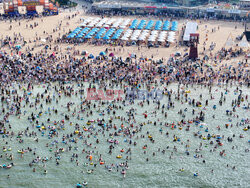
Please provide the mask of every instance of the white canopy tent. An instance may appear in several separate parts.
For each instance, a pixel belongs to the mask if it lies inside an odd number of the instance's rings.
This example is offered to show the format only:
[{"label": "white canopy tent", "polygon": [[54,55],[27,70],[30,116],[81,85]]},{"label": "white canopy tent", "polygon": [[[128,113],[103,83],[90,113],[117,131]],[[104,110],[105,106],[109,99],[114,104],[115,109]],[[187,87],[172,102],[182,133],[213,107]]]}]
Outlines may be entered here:
[{"label": "white canopy tent", "polygon": [[134,30],[134,31],[130,39],[134,41],[137,41],[139,36],[141,32],[141,30]]},{"label": "white canopy tent", "polygon": [[133,32],[131,29],[128,29],[124,34],[122,38],[120,39],[123,40],[127,41]]},{"label": "white canopy tent", "polygon": [[192,33],[196,33],[197,31],[198,24],[195,22],[188,22],[186,25],[186,27],[183,38],[183,41],[190,41],[190,34]]},{"label": "white canopy tent", "polygon": [[100,22],[96,24],[96,27],[102,27],[108,20],[108,18],[102,18],[104,19],[100,20]]},{"label": "white canopy tent", "polygon": [[143,30],[141,34],[138,39],[138,40],[143,41],[145,41],[149,34],[150,34],[150,30]]},{"label": "white canopy tent", "polygon": [[167,35],[167,31],[161,31],[158,37],[158,41],[161,42],[165,42]]},{"label": "white canopy tent", "polygon": [[85,19],[84,20],[81,24],[80,26],[84,26],[83,27],[87,26],[88,22],[89,23],[94,19],[92,17],[88,17]]},{"label": "white canopy tent", "polygon": [[231,47],[235,45],[235,43],[233,39],[231,34],[229,34],[229,36],[225,44],[225,46]]},{"label": "white canopy tent", "polygon": [[109,26],[112,25],[112,23],[113,23],[117,20],[114,18],[110,18],[112,19],[108,19],[108,21],[104,24]]},{"label": "white canopy tent", "polygon": [[247,40],[246,36],[244,35],[242,39],[239,43],[238,46],[242,48],[250,48],[249,42]]},{"label": "white canopy tent", "polygon": [[159,32],[158,30],[153,30],[151,33],[151,34],[148,39],[148,41],[153,42],[155,42]]},{"label": "white canopy tent", "polygon": [[124,20],[120,18],[118,19],[113,23],[112,27],[113,27],[117,28],[123,21]]},{"label": "white canopy tent", "polygon": [[98,24],[101,19],[100,18],[96,18],[91,21],[90,22],[87,26],[89,27],[93,27],[97,24]]},{"label": "white canopy tent", "polygon": [[175,32],[172,31],[170,32],[169,33],[167,41],[171,43],[173,43],[175,39],[175,34],[176,36]]},{"label": "white canopy tent", "polygon": [[125,19],[119,27],[122,28],[126,28],[129,23],[130,23],[131,19],[126,19],[126,21]]}]

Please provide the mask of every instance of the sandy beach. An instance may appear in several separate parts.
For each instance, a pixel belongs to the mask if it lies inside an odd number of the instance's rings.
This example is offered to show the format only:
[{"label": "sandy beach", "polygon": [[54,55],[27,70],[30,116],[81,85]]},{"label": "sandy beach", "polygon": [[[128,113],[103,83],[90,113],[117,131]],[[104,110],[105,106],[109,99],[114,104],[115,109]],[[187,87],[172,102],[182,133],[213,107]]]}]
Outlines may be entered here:
[{"label": "sandy beach", "polygon": [[[80,25],[82,19],[89,17],[99,17],[94,15],[87,15],[79,8],[71,10],[61,11],[60,15],[40,18],[35,18],[32,20],[11,21],[1,21],[1,26],[0,30],[2,39],[6,36],[22,35],[24,41],[28,41],[26,47],[34,48],[34,52],[39,52],[45,47],[36,47],[40,44],[51,45],[52,49],[50,52],[53,52],[54,41],[49,43],[48,39],[44,44],[41,40],[51,36],[54,40],[58,37],[61,37],[66,34],[71,30],[72,31]],[[60,44],[59,50],[61,54],[66,52],[73,54],[73,50],[79,50],[80,52],[85,50],[96,56],[107,48],[110,48],[110,51],[114,52],[116,56],[127,57],[130,53],[135,53],[148,58],[159,59],[163,58],[168,59],[173,54],[180,52],[183,54],[189,50],[187,47],[178,47],[178,43],[181,39],[181,28],[190,20],[178,20],[179,24],[179,29],[176,36],[176,44],[171,44],[170,48],[166,48],[162,47],[158,48],[152,48],[148,49],[145,45],[140,48],[131,46],[122,48],[120,47],[111,47],[106,45],[98,46],[86,43],[74,45],[75,44]],[[217,44],[211,54],[214,54],[222,48],[231,48],[225,45],[228,38],[230,36],[234,39],[244,32],[244,24],[237,22],[222,21],[192,20],[198,22],[198,32],[200,36],[200,41],[198,53],[202,53],[204,50],[204,46],[206,49],[204,53],[210,55],[209,46],[213,43]],[[134,16],[130,19],[136,19],[134,18],[142,19],[141,16]],[[30,25],[34,25],[35,22],[39,25],[30,29]],[[68,16],[76,15],[74,18],[68,19]],[[74,49],[67,52],[67,48],[70,47]],[[114,16],[114,18],[125,18],[123,17]],[[149,18],[153,20],[157,20],[157,18]],[[8,49],[4,48],[2,50],[8,51]],[[11,25],[13,29],[9,30]],[[236,62],[235,58],[232,62]],[[23,47],[22,51],[26,49]]]},{"label": "sandy beach", "polygon": [[[51,187],[55,188],[74,187],[80,188],[85,187],[144,187],[249,187],[249,167],[250,141],[249,136],[250,126],[249,113],[250,105],[248,97],[250,84],[249,63],[245,56],[247,50],[225,45],[229,36],[234,39],[244,31],[243,23],[225,21],[197,20],[199,37],[199,59],[193,61],[185,59],[183,55],[188,52],[189,47],[179,45],[182,28],[189,20],[183,19],[177,20],[179,24],[175,42],[169,47],[149,48],[145,45],[137,46],[113,46],[103,45],[97,46],[90,43],[66,43],[62,38],[81,24],[84,18],[98,16],[86,14],[80,5],[75,9],[60,10],[59,15],[55,16],[21,20],[0,20],[0,38],[5,44],[0,50],[0,96],[0,187]],[[88,58],[89,54],[100,55],[100,59]],[[114,57],[107,57],[99,52],[113,53]],[[156,16],[142,19],[157,20]],[[215,45],[213,51],[208,50],[211,44]],[[174,57],[176,52],[180,52],[182,56]],[[87,51],[88,55],[81,55],[81,51]],[[132,19],[143,17],[131,16]],[[156,63],[161,58],[162,64]],[[129,58],[132,53],[137,56]],[[206,54],[210,60],[205,59]]]}]

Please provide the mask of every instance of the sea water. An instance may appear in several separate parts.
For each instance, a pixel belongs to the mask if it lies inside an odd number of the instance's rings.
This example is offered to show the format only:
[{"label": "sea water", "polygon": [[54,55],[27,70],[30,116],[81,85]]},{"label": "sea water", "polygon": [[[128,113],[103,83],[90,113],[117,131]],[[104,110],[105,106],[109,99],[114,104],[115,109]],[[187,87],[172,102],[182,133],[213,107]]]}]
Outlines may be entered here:
[{"label": "sea water", "polygon": [[[80,138],[77,144],[71,142],[72,150],[61,153],[60,165],[56,165],[54,154],[56,147],[50,145],[55,140],[59,141],[58,148],[65,148],[69,147],[61,142],[62,135],[73,133],[75,123],[86,126],[88,120],[103,118],[107,121],[113,113],[102,115],[96,109],[107,110],[108,104],[93,109],[93,116],[86,117],[86,113],[79,113],[79,107],[82,101],[80,94],[69,97],[62,96],[60,100],[58,94],[51,90],[49,92],[51,97],[56,96],[50,105],[42,101],[43,109],[38,104],[37,109],[26,107],[22,108],[22,112],[28,111],[19,118],[13,115],[9,116],[9,123],[15,133],[14,137],[3,138],[1,134],[0,155],[13,154],[15,160],[9,161],[4,157],[0,159],[0,166],[12,162],[16,165],[9,169],[0,168],[0,188],[21,187],[64,187],[75,187],[77,183],[88,182],[88,187],[250,187],[250,153],[245,151],[249,146],[249,131],[243,131],[244,125],[236,127],[236,123],[250,117],[249,109],[244,109],[243,106],[249,104],[245,99],[233,114],[239,115],[239,118],[226,115],[226,110],[232,110],[232,100],[238,99],[239,92],[234,91],[237,87],[227,87],[230,92],[226,92],[225,87],[212,87],[213,100],[210,96],[208,87],[195,86],[184,89],[191,90],[187,98],[199,100],[202,93],[202,107],[194,107],[186,103],[182,103],[172,98],[175,108],[165,109],[168,114],[167,118],[156,108],[157,104],[150,101],[149,106],[145,103],[143,107],[138,105],[139,101],[135,101],[135,105],[126,105],[123,110],[116,110],[116,116],[128,117],[125,112],[133,107],[136,111],[136,121],[135,126],[148,121],[157,122],[156,126],[152,123],[144,125],[141,132],[136,133],[131,139],[137,142],[136,146],[130,144],[124,140],[130,140],[127,136],[118,136],[114,138],[120,141],[115,147],[112,154],[108,154],[110,143],[107,142],[109,132],[114,134],[114,129],[105,132],[105,136],[100,133],[96,137],[92,135],[87,139],[88,143],[92,143],[92,147],[87,147]],[[48,139],[49,130],[46,130],[44,136],[29,122],[28,117],[31,113],[38,114],[41,110],[43,114],[38,118],[39,124],[52,125],[52,123],[47,123],[47,119],[59,121],[63,120],[65,114],[70,115],[70,120],[65,122],[65,130],[58,130],[60,136]],[[178,111],[188,109],[184,112],[186,121],[195,117],[199,111],[205,112],[205,124],[202,129],[199,125],[191,124],[190,131],[186,131],[184,126],[182,130],[164,126],[165,122],[177,124],[182,118]],[[129,167],[125,178],[116,169],[110,172],[103,166],[117,164],[127,161],[125,152],[122,159],[117,159],[121,149],[125,150],[132,148],[131,160],[127,160]],[[203,140],[194,136],[194,132],[199,132],[206,137],[207,133],[224,136],[222,140],[223,146],[219,146],[214,153],[209,151],[216,146],[208,144],[212,140],[215,144],[215,139]],[[99,165],[97,154],[93,154],[93,162],[97,164],[96,169],[93,165],[86,166],[82,165],[90,160],[86,159],[86,153],[82,154],[82,149],[100,152],[106,165]],[[34,141],[34,137],[23,136],[24,143],[19,143],[16,138],[18,131],[24,131],[28,126],[31,131],[37,132],[39,142]],[[39,162],[30,168],[28,164],[37,156],[53,158],[45,163],[48,174],[44,174],[43,163]],[[35,85],[30,98],[31,102],[35,101],[36,94],[44,92],[47,84]],[[25,153],[22,159],[17,151],[28,147],[36,150],[36,156],[31,152]],[[204,144],[199,154],[204,158],[194,158],[195,149],[199,148],[200,143]],[[69,160],[74,152],[78,154],[79,166]],[[226,100],[221,107],[219,103],[221,92],[226,96]],[[75,104],[68,113],[66,106],[69,101]],[[190,140],[189,146],[190,155],[185,155],[187,140]],[[177,84],[171,84],[168,89],[177,92]],[[2,152],[2,146],[12,147],[12,151]],[[164,96],[160,103],[167,105],[168,95]],[[243,94],[249,94],[249,88],[241,87]],[[112,121],[119,127],[122,123],[117,118]],[[154,138],[155,143],[150,142],[147,132]],[[73,107],[77,108],[77,114],[72,118]],[[232,128],[225,129],[225,124],[234,124]],[[165,154],[158,152],[158,148],[167,150]],[[221,150],[225,150],[226,156],[218,155]],[[227,142],[227,137],[233,137],[233,142]],[[178,137],[180,141],[173,142],[174,135]],[[96,123],[92,123],[97,130],[101,128]],[[23,88],[18,90],[19,95],[25,92]],[[74,90],[83,89],[76,84]],[[209,99],[209,105],[205,106],[205,99]],[[52,112],[53,108],[58,110],[58,115]],[[148,115],[147,120],[143,117],[146,110]],[[94,170],[92,174],[85,173],[90,169]],[[192,115],[192,109],[196,110],[196,115]],[[143,147],[147,143],[146,155]],[[199,173],[199,177],[194,177],[194,173]],[[13,88],[18,88],[17,84],[13,84]],[[239,138],[240,134],[244,134],[244,138]],[[172,149],[176,145],[177,153]],[[125,121],[123,126],[130,126]],[[47,108],[52,110],[50,116]],[[97,137],[101,143],[96,144]],[[217,126],[221,126],[221,130],[217,130]],[[36,168],[36,172],[32,172],[32,168]],[[152,152],[157,153],[153,158]],[[78,114],[80,115],[80,119],[76,119]],[[84,84],[85,91],[88,85]],[[74,126],[69,126],[71,121]],[[165,136],[168,131],[170,136]],[[50,147],[45,147],[47,142]],[[73,149],[78,146],[78,151]],[[172,151],[173,157],[169,158]],[[6,104],[0,105],[6,108]],[[151,113],[157,110],[157,114]],[[1,121],[4,115],[1,113]],[[26,103],[22,101],[22,106]],[[97,105],[100,101],[95,101]],[[145,134],[145,138],[140,137]],[[235,171],[231,168],[235,166]],[[183,168],[183,172],[178,171]],[[10,175],[9,180],[6,175]],[[217,108],[213,109],[214,104]],[[209,131],[205,132],[206,127]],[[88,132],[83,133],[87,136]],[[48,150],[52,147],[53,151]],[[55,83],[51,86],[59,84]],[[82,97],[86,97],[86,93]]]}]

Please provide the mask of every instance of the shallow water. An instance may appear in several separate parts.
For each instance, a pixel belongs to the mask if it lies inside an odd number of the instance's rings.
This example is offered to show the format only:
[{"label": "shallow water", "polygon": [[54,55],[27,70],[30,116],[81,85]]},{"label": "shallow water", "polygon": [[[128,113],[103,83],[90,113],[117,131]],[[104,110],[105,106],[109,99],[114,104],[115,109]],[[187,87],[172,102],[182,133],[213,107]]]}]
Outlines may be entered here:
[{"label": "shallow water", "polygon": [[[243,131],[244,125],[237,127],[235,123],[240,122],[242,118],[249,118],[249,110],[243,109],[243,104],[247,105],[247,101],[242,102],[240,107],[236,108],[236,114],[240,117],[226,116],[226,110],[232,110],[231,102],[238,97],[239,93],[234,93],[235,87],[229,88],[230,92],[226,94],[225,93],[225,88],[213,87],[212,92],[215,99],[210,100],[209,89],[200,86],[196,86],[188,88],[191,92],[188,97],[199,100],[199,94],[203,95],[202,101],[203,107],[193,107],[187,103],[181,104],[180,101],[174,100],[175,108],[165,109],[168,114],[167,120],[159,109],[156,116],[152,113],[157,105],[151,101],[149,106],[145,103],[144,107],[140,107],[137,103],[133,105],[126,105],[123,110],[116,110],[116,116],[126,116],[125,112],[132,107],[136,108],[136,121],[135,126],[142,122],[153,121],[157,121],[157,125],[149,124],[144,125],[141,132],[135,134],[131,141],[137,141],[137,146],[131,145],[123,140],[130,138],[123,136],[118,136],[114,138],[120,141],[118,145],[114,145],[113,154],[109,156],[108,152],[110,144],[107,142],[108,134],[105,130],[105,137],[100,133],[96,138],[92,135],[86,141],[93,144],[92,148],[86,146],[80,138],[77,144],[71,142],[72,150],[61,154],[60,165],[56,167],[54,154],[55,146],[53,148],[53,152],[48,151],[51,146],[45,147],[46,143],[51,143],[55,140],[59,141],[58,148],[66,148],[69,146],[62,143],[61,136],[74,132],[74,126],[70,126],[70,120],[71,122],[86,126],[86,121],[103,117],[106,121],[114,114],[101,116],[95,111],[93,116],[87,117],[85,113],[80,115],[84,120],[78,120],[76,116],[65,122],[65,130],[58,130],[60,136],[48,139],[48,134],[49,130],[45,130],[45,136],[42,136],[36,127],[32,128],[32,124],[27,119],[31,112],[37,114],[43,110],[43,115],[38,118],[40,124],[44,122],[46,126],[53,123],[47,123],[46,119],[50,116],[51,122],[55,121],[61,121],[65,117],[60,113],[73,114],[73,107],[69,113],[66,107],[67,102],[71,101],[78,105],[81,103],[80,95],[69,97],[62,97],[57,105],[55,99],[49,106],[42,100],[44,109],[37,109],[26,107],[21,109],[28,112],[19,119],[13,115],[8,118],[14,132],[23,131],[28,127],[33,131],[37,132],[39,140],[38,144],[33,137],[22,136],[25,142],[21,144],[16,141],[16,134],[10,141],[10,138],[1,138],[0,147],[0,154],[10,153],[14,154],[14,166],[10,169],[4,169],[0,168],[0,187],[75,187],[78,182],[88,181],[88,187],[249,187],[250,183],[250,161],[249,163],[250,153],[244,150],[249,147],[249,131]],[[86,158],[86,153],[82,154],[82,149],[99,151],[106,165],[115,164],[126,161],[126,156],[125,152],[122,159],[115,158],[123,147],[126,151],[130,146],[133,155],[129,155],[132,159],[128,161],[129,168],[124,179],[120,172],[121,166],[118,173],[115,169],[111,172],[99,164],[97,155],[93,153],[93,162],[97,163],[97,167],[91,166],[83,166],[83,163],[90,162]],[[199,125],[191,124],[190,131],[185,131],[186,125],[181,131],[177,128],[173,130],[169,127],[165,127],[164,123],[179,122],[182,118],[177,112],[181,109],[188,108],[187,112],[183,112],[186,116],[185,120],[195,118],[192,114],[192,109],[196,109],[196,113],[202,109],[206,114],[204,123],[208,124],[201,129]],[[25,153],[22,159],[17,150],[28,147],[36,148],[36,156],[45,157],[53,157],[53,159],[46,162],[47,175],[43,174],[44,169],[41,162],[34,165],[36,172],[34,173],[28,165],[35,157],[32,152]],[[222,140],[223,146],[219,146],[215,152],[209,152],[215,145],[208,144],[211,140],[215,142],[214,137],[209,140],[203,140],[193,135],[196,131],[200,131],[202,135],[213,134],[218,134],[226,136]],[[32,96],[36,96],[37,92],[44,92],[45,88],[42,86],[36,86],[32,92],[31,101],[35,100]],[[195,151],[199,146],[201,141],[203,145],[202,150],[198,155],[203,155],[203,158],[194,158]],[[79,166],[74,162],[70,162],[72,153],[78,153]],[[222,91],[225,95],[226,100],[221,107],[219,104],[219,99]],[[48,112],[48,107],[58,109],[58,115],[52,112],[51,117]],[[185,152],[188,138],[190,140],[189,157]],[[12,151],[2,152],[2,146],[12,147]],[[0,160],[0,164],[7,164],[11,163],[4,157]],[[156,142],[152,144],[147,135],[147,130]],[[237,136],[233,138],[233,142],[228,142],[226,138],[234,134]],[[177,85],[173,84],[167,87],[177,92]],[[167,104],[168,96],[164,96],[160,104]],[[249,94],[249,88],[242,87],[243,94]],[[116,118],[113,122],[120,128],[121,122]],[[226,149],[226,156],[220,157],[219,152]],[[174,135],[180,138],[180,142],[173,142]],[[58,98],[58,94],[51,90],[50,95]],[[224,128],[227,123],[235,125],[231,128]],[[209,99],[209,105],[203,109],[206,99]],[[148,110],[148,118],[144,119],[143,113]],[[92,174],[85,173],[89,169],[95,169]],[[142,147],[147,144],[146,154],[144,154]],[[158,148],[162,149],[166,149],[166,153],[158,152]],[[100,106],[101,110],[106,109],[108,105]],[[169,158],[171,152],[174,152],[173,159]],[[178,150],[175,153],[172,147],[176,146]],[[200,173],[198,177],[193,177],[196,172]],[[95,141],[97,138],[101,141],[98,145]],[[96,129],[100,129],[95,122],[94,124]],[[240,133],[244,135],[244,138],[239,138]],[[217,105],[217,109],[213,110],[213,105]],[[160,128],[162,128],[164,134],[160,134]],[[184,173],[178,170],[184,167]],[[236,170],[232,170],[232,166],[236,166]],[[111,129],[109,132],[113,133],[115,129]],[[23,90],[19,90],[19,94],[23,93]],[[169,132],[169,137],[166,136],[166,132]],[[145,135],[145,138],[140,138],[141,135]],[[219,125],[221,130],[215,128]],[[228,122],[230,117],[233,122]],[[154,151],[156,156],[151,156]],[[75,86],[75,90],[81,89]],[[130,125],[124,122],[124,126]],[[238,147],[232,150],[232,146]],[[7,174],[11,176],[7,180]],[[3,119],[3,114],[0,115],[1,119]],[[77,145],[78,151],[74,150]],[[207,126],[209,131],[205,132]],[[88,131],[83,134],[88,135]],[[138,134],[139,139],[135,139]],[[146,163],[146,158],[150,159]],[[214,173],[210,173],[213,168]],[[205,164],[201,161],[206,160]],[[17,88],[17,84],[13,87]],[[3,104],[5,108],[7,104]],[[211,117],[215,114],[215,118]],[[159,122],[163,122],[162,126]],[[8,144],[4,143],[8,140]],[[165,148],[169,145],[169,149]],[[229,163],[229,167],[225,166]],[[25,101],[21,103],[24,105]],[[95,145],[97,149],[93,148]]]}]

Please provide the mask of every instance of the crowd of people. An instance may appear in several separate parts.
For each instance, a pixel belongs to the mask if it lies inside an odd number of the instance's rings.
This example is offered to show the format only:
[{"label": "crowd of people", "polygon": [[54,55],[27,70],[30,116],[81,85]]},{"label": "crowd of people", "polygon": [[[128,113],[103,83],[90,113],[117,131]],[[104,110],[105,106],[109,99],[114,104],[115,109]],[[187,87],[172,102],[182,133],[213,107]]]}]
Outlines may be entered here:
[{"label": "crowd of people", "polygon": [[[36,51],[29,45],[33,41],[27,41],[19,34],[15,34],[14,37],[8,36],[2,39],[2,49],[6,49],[0,53],[1,109],[0,133],[2,137],[1,147],[5,153],[0,155],[0,159],[11,160],[10,164],[0,166],[7,169],[15,166],[15,156],[11,153],[10,142],[16,141],[20,146],[32,137],[37,144],[48,136],[48,141],[44,147],[53,152],[52,156],[40,156],[35,148],[25,147],[17,151],[22,159],[29,154],[33,154],[33,160],[27,163],[35,174],[38,164],[42,164],[44,174],[51,173],[47,170],[46,163],[55,159],[55,165],[60,167],[64,153],[71,153],[70,161],[77,166],[83,165],[89,169],[81,173],[93,174],[95,168],[102,166],[110,172],[114,171],[120,173],[125,177],[130,167],[129,162],[133,160],[132,153],[138,149],[137,145],[144,143],[142,152],[146,157],[148,145],[156,143],[152,132],[142,133],[146,125],[158,126],[159,130],[158,134],[165,135],[170,142],[181,142],[185,149],[185,156],[194,153],[194,158],[200,158],[205,165],[207,159],[200,153],[204,147],[209,147],[202,140],[209,140],[210,152],[215,153],[217,149],[220,150],[219,155],[223,157],[230,152],[219,148],[226,142],[232,142],[236,137],[244,138],[244,131],[249,131],[249,119],[244,119],[236,112],[243,107],[245,111],[249,110],[248,93],[242,93],[241,87],[250,87],[250,76],[248,60],[243,56],[243,49],[224,48],[213,54],[204,54],[194,61],[182,56],[177,55],[166,59],[157,59],[152,56],[142,57],[138,54],[124,58],[119,56],[108,57],[108,53],[118,51],[123,52],[124,46],[107,47],[103,54],[92,58],[87,55],[81,56],[79,50],[71,50],[67,53],[60,51],[60,45],[65,42],[61,36],[47,35],[46,39],[47,43],[40,51]],[[193,98],[189,95],[190,91],[184,88],[196,85],[208,89],[210,99],[214,100],[214,86],[222,87],[226,86],[225,93],[221,92],[218,105],[213,106],[214,111],[227,103],[227,93],[233,92],[238,95],[232,101],[231,109],[227,110],[228,122],[237,119],[237,123],[225,123],[225,127],[217,126],[217,134],[222,129],[237,127],[242,130],[241,134],[226,135],[216,136],[204,122],[207,117],[206,111],[211,102],[201,93],[198,98]],[[124,92],[125,97],[111,102],[99,100],[95,101],[89,101],[85,99],[88,88],[99,88],[105,91],[116,87],[121,88]],[[144,89],[150,91],[158,87],[163,87],[164,103],[152,97],[152,101],[146,99],[138,101],[134,100],[139,96],[127,96],[126,87],[137,90]],[[194,137],[198,138],[199,146],[194,150],[189,149],[191,143],[189,139],[181,138],[171,131],[177,130],[188,131],[194,129]],[[172,147],[167,145],[151,153],[152,157],[168,154],[170,161],[180,149],[176,146]],[[15,132],[10,117],[21,119],[24,115],[27,119],[27,124],[21,131]],[[168,112],[175,109],[179,105],[188,104],[189,108],[181,108],[178,112],[181,121],[175,122],[168,116]],[[98,146],[105,142],[110,145],[105,154],[98,151]],[[241,57],[237,64],[225,64],[224,60]],[[114,162],[107,163],[105,158],[106,153],[115,157]],[[206,128],[203,134],[191,125],[195,125]],[[62,101],[73,98],[78,98],[80,103]],[[178,85],[175,91],[166,87],[172,84]],[[77,187],[88,185],[87,180],[82,183],[78,183]],[[227,168],[237,169],[233,164],[227,164]],[[62,29],[61,22],[53,32]],[[144,113],[139,115],[137,107],[143,109]],[[185,116],[186,111],[192,111],[192,116]],[[61,120],[56,120],[51,117],[60,115]],[[41,91],[35,92],[38,86],[44,87]],[[82,126],[81,121],[88,119],[86,125]],[[144,162],[150,162],[151,157],[147,156]],[[229,91],[231,86],[237,87],[234,91]],[[77,14],[73,14],[66,19],[74,18]],[[26,27],[35,27],[39,24],[34,21],[34,25]],[[41,37],[37,36],[34,40],[40,41]],[[199,176],[199,172],[194,172],[193,176]],[[148,118],[153,117],[157,119],[153,121]],[[17,45],[21,43],[22,51]],[[146,48],[138,46],[141,51]],[[186,169],[182,168],[178,170],[182,172]],[[125,144],[121,144],[121,137]],[[121,116],[116,112],[120,110]],[[154,109],[149,109],[152,104]],[[215,114],[210,119],[215,119]],[[68,126],[73,127],[68,131]],[[246,147],[245,152],[250,152]],[[166,119],[160,119],[160,115]],[[56,105],[60,104],[62,109]],[[215,168],[210,171],[214,173]],[[118,162],[119,159],[125,159]]]}]

